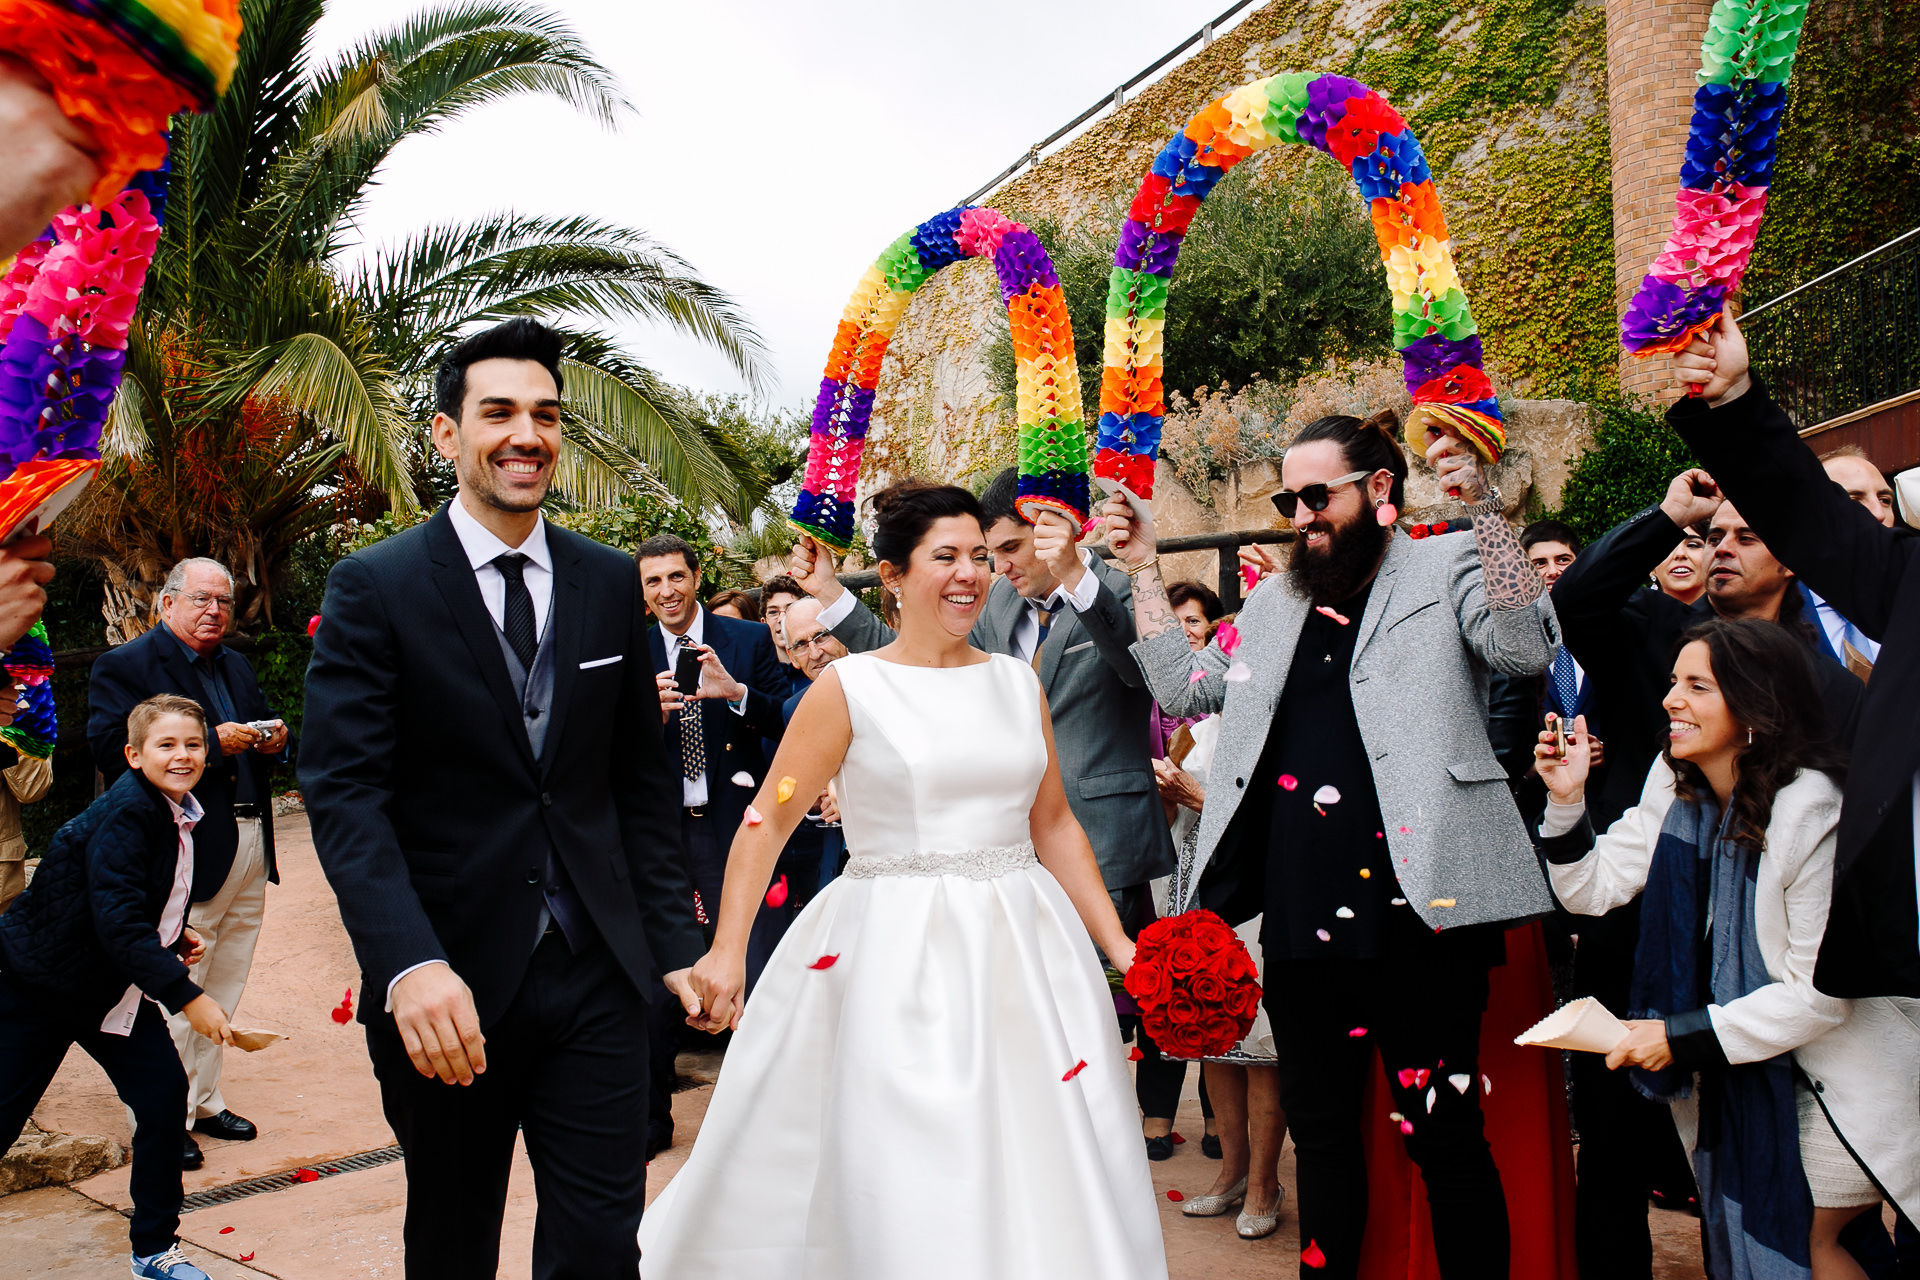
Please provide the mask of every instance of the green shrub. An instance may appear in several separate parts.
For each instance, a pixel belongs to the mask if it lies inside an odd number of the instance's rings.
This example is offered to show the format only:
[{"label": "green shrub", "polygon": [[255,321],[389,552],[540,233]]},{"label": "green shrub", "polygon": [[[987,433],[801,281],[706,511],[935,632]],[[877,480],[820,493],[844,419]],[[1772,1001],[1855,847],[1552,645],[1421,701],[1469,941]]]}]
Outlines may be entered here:
[{"label": "green shrub", "polygon": [[1648,506],[1661,501],[1673,476],[1697,464],[1680,437],[1666,423],[1663,413],[1645,400],[1604,399],[1593,406],[1596,420],[1593,445],[1578,459],[1563,488],[1557,518],[1571,526],[1584,545]]}]

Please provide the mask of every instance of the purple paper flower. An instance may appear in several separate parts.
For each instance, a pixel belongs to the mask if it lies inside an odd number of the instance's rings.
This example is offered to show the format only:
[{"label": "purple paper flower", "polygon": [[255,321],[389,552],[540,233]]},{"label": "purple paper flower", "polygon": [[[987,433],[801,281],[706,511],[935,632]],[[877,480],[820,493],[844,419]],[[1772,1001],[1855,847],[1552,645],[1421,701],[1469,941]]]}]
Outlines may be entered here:
[{"label": "purple paper flower", "polygon": [[1028,291],[1037,283],[1044,287],[1058,285],[1058,278],[1045,248],[1031,230],[1022,226],[1008,232],[994,256],[995,267],[999,278],[1003,303]]},{"label": "purple paper flower", "polygon": [[1404,362],[1403,374],[1409,392],[1462,363],[1481,368],[1483,361],[1481,338],[1476,334],[1455,340],[1437,330],[1399,349]]},{"label": "purple paper flower", "polygon": [[1724,309],[1725,289],[1714,284],[1696,291],[1649,275],[1644,280],[1622,318],[1620,339],[1627,350],[1635,352],[1658,349]]},{"label": "purple paper flower", "polygon": [[1345,115],[1347,100],[1367,96],[1369,91],[1366,86],[1351,78],[1329,74],[1317,77],[1308,84],[1308,107],[1298,120],[1297,131],[1301,138],[1320,150],[1328,150],[1326,139],[1327,131]]},{"label": "purple paper flower", "polygon": [[1141,271],[1160,276],[1170,276],[1183,239],[1182,233],[1155,230],[1144,223],[1129,218],[1122,226],[1120,241],[1115,253],[1115,264],[1128,270]]}]

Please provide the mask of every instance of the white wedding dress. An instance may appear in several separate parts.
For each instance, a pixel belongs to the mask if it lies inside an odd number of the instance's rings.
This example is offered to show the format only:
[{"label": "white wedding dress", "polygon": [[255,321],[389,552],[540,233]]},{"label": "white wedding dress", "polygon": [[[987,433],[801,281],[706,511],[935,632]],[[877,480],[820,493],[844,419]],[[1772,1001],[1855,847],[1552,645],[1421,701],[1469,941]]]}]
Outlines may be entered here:
[{"label": "white wedding dress", "polygon": [[1030,668],[1004,655],[964,668],[915,669],[863,654],[835,662],[850,714],[853,738],[836,785],[851,862],[793,923],[748,1001],[688,1162],[645,1215],[639,1232],[644,1280],[1165,1280],[1163,1241],[1126,1061],[1098,954],[1063,889],[1035,859],[1027,819],[1047,763],[1037,680]]}]

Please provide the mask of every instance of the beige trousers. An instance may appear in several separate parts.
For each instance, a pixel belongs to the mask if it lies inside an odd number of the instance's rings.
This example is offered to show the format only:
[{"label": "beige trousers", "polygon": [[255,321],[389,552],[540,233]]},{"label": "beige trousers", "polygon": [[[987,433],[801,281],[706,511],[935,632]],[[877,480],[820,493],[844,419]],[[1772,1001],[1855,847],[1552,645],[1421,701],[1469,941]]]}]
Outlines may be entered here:
[{"label": "beige trousers", "polygon": [[[238,843],[232,869],[214,898],[191,905],[187,922],[205,942],[206,952],[192,972],[193,980],[232,1018],[242,997],[262,925],[268,883],[264,857],[262,818],[237,819]],[[226,1108],[220,1089],[223,1048],[195,1032],[183,1013],[169,1016],[169,1028],[190,1082],[186,1123],[217,1115]]]}]

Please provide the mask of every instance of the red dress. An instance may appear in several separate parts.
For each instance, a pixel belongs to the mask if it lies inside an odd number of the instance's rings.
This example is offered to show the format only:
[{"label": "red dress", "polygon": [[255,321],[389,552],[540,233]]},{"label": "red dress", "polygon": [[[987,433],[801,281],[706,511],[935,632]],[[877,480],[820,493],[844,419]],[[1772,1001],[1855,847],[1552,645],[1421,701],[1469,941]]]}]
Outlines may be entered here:
[{"label": "red dress", "polygon": [[[1507,1199],[1512,1243],[1510,1273],[1513,1280],[1579,1280],[1574,1251],[1574,1169],[1560,1053],[1516,1046],[1513,1038],[1553,1010],[1554,1000],[1541,927],[1535,922],[1507,931],[1507,963],[1490,970],[1489,1000],[1480,1038],[1479,1069],[1492,1088],[1482,1096],[1488,1138]],[[1424,1183],[1407,1154],[1398,1126],[1389,1117],[1395,1106],[1376,1053],[1363,1104],[1370,1207],[1359,1272],[1363,1280],[1439,1280]]]}]

